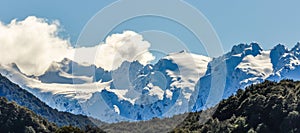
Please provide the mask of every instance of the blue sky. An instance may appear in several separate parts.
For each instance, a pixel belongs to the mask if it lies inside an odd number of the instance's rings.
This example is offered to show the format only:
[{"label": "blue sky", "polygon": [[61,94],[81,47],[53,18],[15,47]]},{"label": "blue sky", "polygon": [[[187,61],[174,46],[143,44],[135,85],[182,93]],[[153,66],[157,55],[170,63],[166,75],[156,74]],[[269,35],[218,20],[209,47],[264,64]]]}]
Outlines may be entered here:
[{"label": "blue sky", "polygon": [[[259,42],[263,48],[268,49],[279,43],[285,44],[290,48],[300,41],[300,8],[299,10],[300,1],[296,0],[283,1],[275,0],[256,0],[248,1],[232,0],[228,1],[212,0],[185,0],[190,4],[202,12],[208,19],[216,31],[223,45],[224,51],[229,51],[233,45],[240,43],[248,43],[254,41]],[[56,19],[60,21],[64,29],[66,34],[70,37],[73,44],[75,43],[82,29],[89,19],[102,9],[116,0],[103,0],[77,1],[66,0],[66,1],[53,0],[49,1],[31,0],[24,1],[10,0],[1,1],[0,10],[0,20],[6,24],[15,18],[21,20],[31,15],[51,20]],[[148,17],[138,18],[124,23],[114,29],[113,33],[128,29],[134,30],[138,32],[152,29],[161,30],[174,33],[178,37],[186,44],[189,45],[191,51],[197,53],[206,54],[202,47],[194,44],[201,43],[196,39],[187,31],[178,32],[179,25],[173,24],[169,24],[167,20]]]}]

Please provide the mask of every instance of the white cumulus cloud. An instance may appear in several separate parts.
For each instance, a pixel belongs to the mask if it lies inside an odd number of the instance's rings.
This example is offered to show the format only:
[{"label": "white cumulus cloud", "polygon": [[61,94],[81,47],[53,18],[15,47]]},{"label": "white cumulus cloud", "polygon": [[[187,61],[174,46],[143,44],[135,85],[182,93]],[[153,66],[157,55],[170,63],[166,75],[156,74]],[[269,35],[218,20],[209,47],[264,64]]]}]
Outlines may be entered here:
[{"label": "white cumulus cloud", "polygon": [[53,61],[59,61],[68,56],[68,52],[70,48],[69,41],[61,39],[57,35],[59,24],[57,20],[51,23],[47,23],[44,19],[37,18],[33,16],[31,16],[22,21],[13,20],[8,24],[6,25],[0,22],[0,64],[7,64],[16,63],[16,64],[22,72],[28,75],[39,75],[45,72],[46,70]]},{"label": "white cumulus cloud", "polygon": [[122,62],[127,61],[131,62],[134,61],[138,61],[142,64],[146,64],[155,59],[155,57],[150,53],[148,49],[150,48],[150,43],[146,41],[144,41],[142,36],[132,31],[126,31],[121,34],[114,34],[106,38],[106,40],[104,44],[100,44],[97,49],[95,64],[98,66],[103,68],[107,70],[111,70],[115,69],[120,66]]},{"label": "white cumulus cloud", "polygon": [[86,63],[93,64],[106,70],[113,70],[120,66],[122,62],[127,61],[131,62],[134,61],[138,61],[142,64],[146,64],[155,59],[154,57],[149,51],[150,43],[144,40],[142,36],[132,31],[125,31],[119,34],[114,34],[106,38],[106,41],[93,47],[83,48],[73,48],[68,40],[60,38],[58,35],[60,25],[58,21],[54,21],[50,23],[43,19],[31,15],[22,21],[13,20],[8,24],[4,24],[0,22],[0,64],[8,64],[15,63],[20,69],[24,73],[28,75],[34,75],[38,76],[43,74],[48,68],[53,61],[60,61],[64,58],[68,58],[76,61],[80,63]]}]

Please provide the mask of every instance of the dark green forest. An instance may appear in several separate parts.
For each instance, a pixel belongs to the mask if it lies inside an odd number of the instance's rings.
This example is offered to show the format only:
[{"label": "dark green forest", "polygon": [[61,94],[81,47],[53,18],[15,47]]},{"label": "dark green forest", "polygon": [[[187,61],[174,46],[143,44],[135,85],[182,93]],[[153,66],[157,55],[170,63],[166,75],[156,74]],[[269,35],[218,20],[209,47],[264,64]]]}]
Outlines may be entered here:
[{"label": "dark green forest", "polygon": [[45,119],[37,115],[28,109],[20,106],[13,102],[9,102],[6,98],[0,97],[0,128],[1,132],[17,132],[15,133],[24,132],[51,132],[55,131],[57,127],[52,123],[49,122]]},{"label": "dark green forest", "polygon": [[[276,132],[300,132],[300,117],[299,113],[300,109],[300,82],[294,82],[291,80],[284,80],[278,83],[267,81],[261,84],[256,85],[252,85],[244,90],[238,90],[236,94],[232,96],[227,99],[220,102],[212,116],[205,124],[199,122],[199,116],[201,112],[195,113],[190,113],[186,120],[177,127],[173,132],[238,132],[249,132],[251,133],[260,132],[264,133],[269,132],[275,133]],[[208,109],[205,113],[210,114]]]},{"label": "dark green forest", "polygon": [[6,98],[2,97],[0,97],[0,129],[1,133],[11,132],[16,133],[24,133],[22,132],[28,133],[43,132],[48,133],[52,132],[61,133],[71,133],[69,132],[78,133],[83,133],[85,132],[90,133],[94,133],[96,132],[101,133],[105,132],[100,129],[95,127],[87,126],[81,129],[77,127],[71,126],[65,126],[59,127],[45,119],[26,108],[18,105],[14,102],[9,102]]}]

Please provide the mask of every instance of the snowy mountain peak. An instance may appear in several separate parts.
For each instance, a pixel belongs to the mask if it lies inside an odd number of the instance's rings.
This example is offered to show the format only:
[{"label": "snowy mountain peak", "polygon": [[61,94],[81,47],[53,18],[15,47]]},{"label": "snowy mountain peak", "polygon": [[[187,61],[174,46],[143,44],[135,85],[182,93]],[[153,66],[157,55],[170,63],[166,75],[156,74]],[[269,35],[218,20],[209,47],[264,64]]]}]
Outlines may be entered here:
[{"label": "snowy mountain peak", "polygon": [[251,54],[255,56],[258,54],[260,54],[260,53],[263,49],[260,47],[258,43],[252,43],[248,44],[241,44],[233,46],[233,47],[230,53],[232,54],[230,55],[235,55],[240,54],[247,55]]},{"label": "snowy mountain peak", "polygon": [[288,52],[288,50],[284,45],[280,44],[277,45],[271,50],[270,55],[271,61],[273,65],[273,68],[276,69],[278,64],[278,62],[283,55]]},{"label": "snowy mountain peak", "polygon": [[300,42],[298,42],[291,50],[292,53],[299,58],[300,58]]},{"label": "snowy mountain peak", "polygon": [[291,51],[300,51],[300,42],[296,42],[298,43],[293,47]]},{"label": "snowy mountain peak", "polygon": [[281,44],[279,44],[275,46],[272,50],[272,51],[280,53],[284,53],[288,51],[288,49],[283,45]]}]

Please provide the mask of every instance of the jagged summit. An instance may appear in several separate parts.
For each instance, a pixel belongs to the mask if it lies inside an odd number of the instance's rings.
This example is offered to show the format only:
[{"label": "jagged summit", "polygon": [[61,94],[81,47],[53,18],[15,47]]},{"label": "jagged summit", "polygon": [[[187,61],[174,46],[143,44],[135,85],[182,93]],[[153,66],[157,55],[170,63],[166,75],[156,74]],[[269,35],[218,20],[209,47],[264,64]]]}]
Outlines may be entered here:
[{"label": "jagged summit", "polygon": [[285,45],[281,44],[279,44],[275,46],[272,50],[273,51],[277,51],[283,53],[283,52],[287,52],[288,50]]},{"label": "jagged summit", "polygon": [[273,65],[274,70],[277,66],[278,62],[283,55],[288,52],[288,50],[284,45],[280,44],[277,45],[271,50],[270,55],[271,61]]},{"label": "jagged summit", "polygon": [[233,55],[240,54],[244,54],[246,55],[251,54],[256,55],[258,54],[263,50],[258,43],[253,43],[255,42],[249,44],[245,44],[244,43],[237,45],[233,46],[233,47],[230,53]]},{"label": "jagged summit", "polygon": [[300,42],[296,42],[298,43],[290,50],[293,51],[300,51]]},{"label": "jagged summit", "polygon": [[291,50],[292,53],[299,58],[300,58],[300,42],[298,42]]}]

